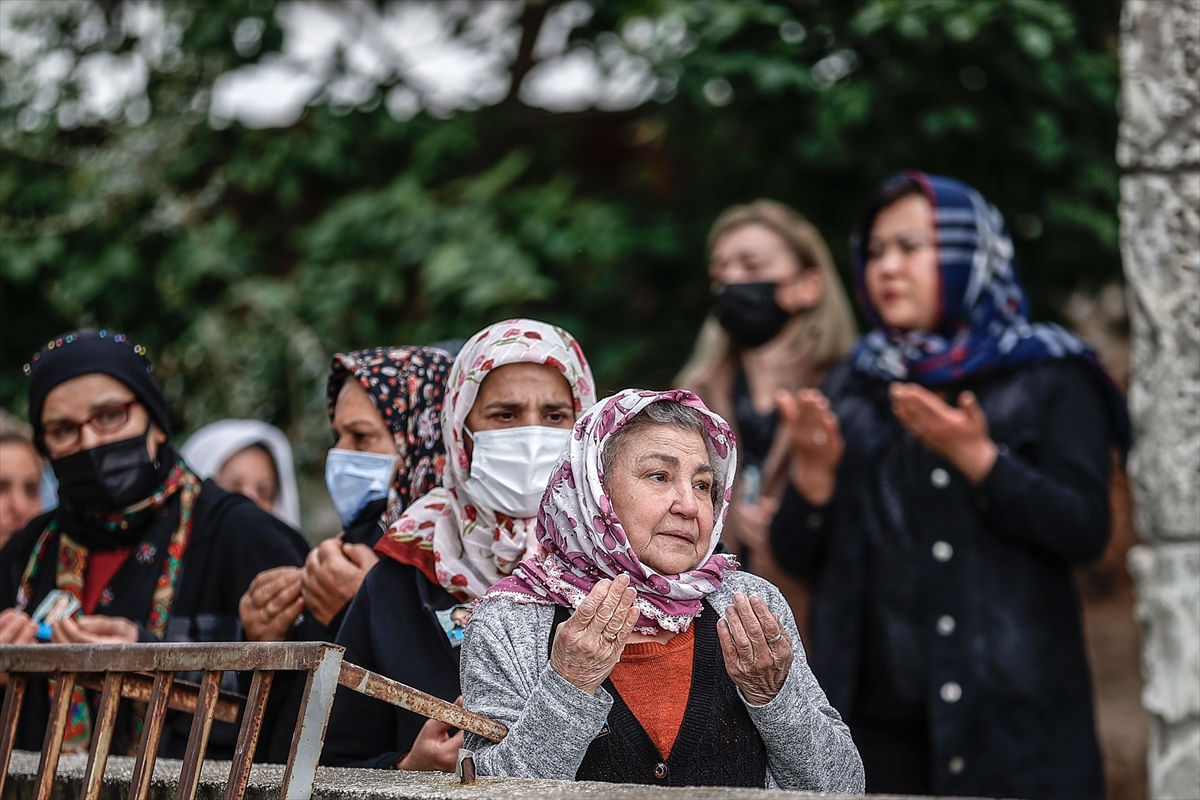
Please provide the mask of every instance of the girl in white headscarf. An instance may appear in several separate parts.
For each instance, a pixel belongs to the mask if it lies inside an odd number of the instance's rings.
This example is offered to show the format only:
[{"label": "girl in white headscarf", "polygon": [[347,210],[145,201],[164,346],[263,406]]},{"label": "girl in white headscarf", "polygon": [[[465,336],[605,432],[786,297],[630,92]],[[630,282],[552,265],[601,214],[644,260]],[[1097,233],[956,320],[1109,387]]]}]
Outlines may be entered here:
[{"label": "girl in white headscarf", "polygon": [[228,491],[244,494],[266,510],[296,529],[300,528],[300,508],[291,447],[285,435],[278,428],[257,420],[226,419],[210,424],[196,431],[182,447],[181,454],[185,461],[202,480],[211,478],[220,486]]}]

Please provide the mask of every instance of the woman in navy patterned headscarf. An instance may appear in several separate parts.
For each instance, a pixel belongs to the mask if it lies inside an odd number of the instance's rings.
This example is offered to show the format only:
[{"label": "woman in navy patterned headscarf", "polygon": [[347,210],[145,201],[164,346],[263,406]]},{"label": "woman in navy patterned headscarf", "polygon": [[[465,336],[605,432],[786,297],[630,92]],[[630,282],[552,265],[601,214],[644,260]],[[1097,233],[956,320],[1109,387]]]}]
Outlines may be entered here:
[{"label": "woman in navy patterned headscarf", "polygon": [[1113,449],[1123,456],[1130,444],[1129,421],[1122,398],[1087,344],[1057,326],[1031,323],[1001,215],[973,189],[952,179],[909,172],[887,180],[870,201],[852,243],[858,300],[874,328],[821,386],[780,400],[792,439],[791,484],[772,530],[772,545],[780,562],[814,584],[809,650],[814,671],[850,727],[863,758],[869,792],[1020,797],[1101,797],[1103,788],[1089,677],[1071,568],[1101,555],[1110,533],[1108,490]]}]

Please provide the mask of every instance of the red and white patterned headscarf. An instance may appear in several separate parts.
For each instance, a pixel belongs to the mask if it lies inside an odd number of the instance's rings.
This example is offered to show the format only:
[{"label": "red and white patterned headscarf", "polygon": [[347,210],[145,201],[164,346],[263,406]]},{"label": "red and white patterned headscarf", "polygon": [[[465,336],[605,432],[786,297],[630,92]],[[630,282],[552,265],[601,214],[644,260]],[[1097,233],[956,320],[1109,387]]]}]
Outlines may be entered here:
[{"label": "red and white patterned headscarf", "polygon": [[[727,422],[707,408],[695,394],[684,390],[654,391],[627,389],[593,406],[576,423],[567,451],[560,457],[542,501],[536,529],[543,554],[527,559],[488,592],[487,597],[503,597],[516,602],[554,604],[576,609],[599,580],[626,573],[638,594],[636,604],[642,614],[635,630],[652,635],[661,630],[683,633],[701,610],[703,598],[720,587],[725,570],[738,568],[734,555],[714,553],[729,506],[736,467],[736,440]],[[663,401],[675,402],[701,412],[717,488],[713,530],[706,557],[694,570],[676,575],[662,574],[641,563],[630,545],[604,485],[602,456],[606,442],[648,405]]]},{"label": "red and white patterned headscarf", "polygon": [[483,381],[492,370],[513,363],[545,364],[561,372],[570,385],[576,414],[592,405],[596,396],[593,376],[578,342],[564,329],[531,319],[511,319],[489,326],[471,338],[456,357],[449,378],[441,425],[447,460],[441,488],[434,489],[415,502],[391,525],[375,547],[377,552],[418,568],[431,580],[465,601],[481,597],[489,587],[507,575],[518,562],[537,551],[534,519],[514,519],[490,509],[472,497],[467,485],[470,469],[462,432]]}]

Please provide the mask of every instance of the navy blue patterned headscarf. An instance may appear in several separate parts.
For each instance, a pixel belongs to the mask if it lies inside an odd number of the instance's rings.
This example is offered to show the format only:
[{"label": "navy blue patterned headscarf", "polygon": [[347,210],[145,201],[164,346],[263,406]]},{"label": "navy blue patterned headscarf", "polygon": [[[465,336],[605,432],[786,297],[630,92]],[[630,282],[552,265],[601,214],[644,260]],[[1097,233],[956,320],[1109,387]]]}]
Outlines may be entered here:
[{"label": "navy blue patterned headscarf", "polygon": [[1128,449],[1132,435],[1124,399],[1091,348],[1082,340],[1056,324],[1029,322],[1029,302],[1018,280],[1013,259],[1013,247],[1000,212],[971,187],[952,179],[913,171],[894,176],[884,183],[883,194],[891,187],[915,184],[934,208],[940,276],[939,313],[932,331],[902,331],[885,325],[869,298],[865,277],[870,231],[876,214],[868,212],[851,242],[858,300],[875,328],[860,340],[850,358],[855,369],[887,381],[909,381],[928,386],[946,385],[970,377],[1005,373],[1053,359],[1078,358],[1089,364],[1100,379],[1112,417],[1114,438],[1124,454]]}]

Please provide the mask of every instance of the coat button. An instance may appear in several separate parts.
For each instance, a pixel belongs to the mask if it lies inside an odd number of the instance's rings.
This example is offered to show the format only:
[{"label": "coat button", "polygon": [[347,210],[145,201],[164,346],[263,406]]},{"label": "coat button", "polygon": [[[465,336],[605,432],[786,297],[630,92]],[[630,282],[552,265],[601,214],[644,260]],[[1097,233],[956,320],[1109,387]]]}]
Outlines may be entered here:
[{"label": "coat button", "polygon": [[939,540],[932,545],[932,554],[935,560],[944,563],[950,561],[953,556],[953,547],[946,541]]},{"label": "coat button", "polygon": [[940,489],[946,488],[950,482],[950,475],[944,468],[935,468],[931,474],[931,482],[934,487]]},{"label": "coat button", "polygon": [[962,773],[965,768],[965,760],[959,756],[953,756],[948,763],[948,768],[951,773],[956,775]]},{"label": "coat button", "polygon": [[823,522],[821,514],[813,512],[806,516],[806,526],[811,530],[816,530],[820,528]]},{"label": "coat button", "polygon": [[942,636],[948,636],[952,634],[956,627],[956,621],[951,615],[941,615],[936,622],[936,631]]},{"label": "coat button", "polygon": [[940,693],[941,699],[947,703],[955,703],[961,698],[962,694],[961,686],[956,682],[950,681],[943,684],[940,689]]},{"label": "coat button", "polygon": [[654,775],[656,779],[665,780],[669,775],[669,767],[663,762],[659,762],[654,768]]}]

